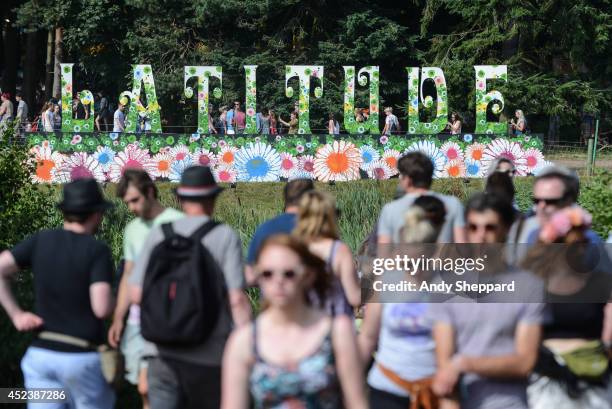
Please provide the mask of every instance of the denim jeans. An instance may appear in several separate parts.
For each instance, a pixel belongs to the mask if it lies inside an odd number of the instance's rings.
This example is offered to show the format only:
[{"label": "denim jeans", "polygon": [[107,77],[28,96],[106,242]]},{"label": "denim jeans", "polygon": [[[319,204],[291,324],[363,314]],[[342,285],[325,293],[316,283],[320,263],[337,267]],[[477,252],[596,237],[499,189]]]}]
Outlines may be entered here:
[{"label": "denim jeans", "polygon": [[28,409],[112,409],[115,402],[115,394],[112,388],[105,380],[102,373],[100,359],[97,352],[61,352],[35,347],[29,347],[21,362],[22,369],[26,388],[64,388],[69,398],[69,402],[40,404],[28,404]]},{"label": "denim jeans", "polygon": [[156,357],[149,360],[147,378],[149,389],[148,395],[151,409],[182,409],[186,408],[197,409],[218,409],[220,405],[221,385],[221,368],[196,364]]}]

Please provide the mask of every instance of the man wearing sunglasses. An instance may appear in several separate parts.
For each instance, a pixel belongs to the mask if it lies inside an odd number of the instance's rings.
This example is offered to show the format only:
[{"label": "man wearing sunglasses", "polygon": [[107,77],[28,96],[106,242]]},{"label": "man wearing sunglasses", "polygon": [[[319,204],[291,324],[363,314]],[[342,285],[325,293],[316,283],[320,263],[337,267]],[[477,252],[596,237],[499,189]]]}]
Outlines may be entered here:
[{"label": "man wearing sunglasses", "polygon": [[508,242],[513,244],[509,250],[510,262],[516,263],[524,258],[527,248],[526,244],[536,243],[540,226],[547,222],[556,211],[576,203],[579,193],[579,181],[577,175],[569,169],[559,166],[548,166],[538,173],[533,186],[533,206],[530,212],[524,217],[518,219],[512,227],[508,235]]}]

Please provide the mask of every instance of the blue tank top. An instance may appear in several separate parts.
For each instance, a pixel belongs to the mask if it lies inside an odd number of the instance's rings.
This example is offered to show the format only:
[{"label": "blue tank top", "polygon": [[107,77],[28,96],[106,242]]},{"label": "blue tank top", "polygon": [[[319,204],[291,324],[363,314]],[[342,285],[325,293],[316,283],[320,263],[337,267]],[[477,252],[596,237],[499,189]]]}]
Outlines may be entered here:
[{"label": "blue tank top", "polygon": [[340,388],[337,376],[331,336],[331,329],[317,350],[301,360],[294,369],[265,362],[259,354],[257,346],[257,319],[253,325],[253,340],[255,360],[250,377],[250,388],[254,403],[254,407],[258,409],[284,409],[293,408],[316,409],[334,409],[340,407]]}]

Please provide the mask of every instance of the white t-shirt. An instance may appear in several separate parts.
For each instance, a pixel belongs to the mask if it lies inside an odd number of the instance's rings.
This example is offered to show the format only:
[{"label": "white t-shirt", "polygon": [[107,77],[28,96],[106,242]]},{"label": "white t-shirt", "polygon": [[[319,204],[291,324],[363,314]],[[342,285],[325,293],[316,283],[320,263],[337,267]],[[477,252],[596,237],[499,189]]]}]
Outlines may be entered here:
[{"label": "white t-shirt", "polygon": [[387,132],[389,133],[393,131],[397,131],[399,129],[399,125],[398,120],[396,116],[392,114],[391,114],[387,116],[385,120],[385,124],[387,125]]},{"label": "white t-shirt", "polygon": [[114,121],[113,132],[123,132],[125,127],[125,116],[123,112],[121,110],[117,109],[114,114]]}]

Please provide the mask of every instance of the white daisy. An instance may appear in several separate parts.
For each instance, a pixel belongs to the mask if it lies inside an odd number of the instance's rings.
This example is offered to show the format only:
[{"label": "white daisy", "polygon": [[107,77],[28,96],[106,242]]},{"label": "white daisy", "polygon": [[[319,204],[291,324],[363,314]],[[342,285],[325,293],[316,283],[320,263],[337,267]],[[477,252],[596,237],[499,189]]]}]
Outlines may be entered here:
[{"label": "white daisy", "polygon": [[398,151],[393,149],[388,149],[384,151],[384,152],[380,161],[384,162],[391,171],[391,176],[395,175],[399,173],[397,165],[398,165],[398,161],[402,154]]},{"label": "white daisy", "polygon": [[235,156],[235,167],[238,172],[238,180],[243,181],[278,181],[281,167],[281,159],[279,154],[271,145],[263,143],[249,143],[238,151]]},{"label": "white daisy", "polygon": [[75,180],[83,178],[93,178],[100,182],[104,182],[106,177],[101,165],[96,161],[95,157],[84,152],[76,152],[69,156],[65,156],[61,166],[56,170],[55,177],[55,181],[62,183],[68,183]]},{"label": "white daisy", "polygon": [[236,169],[230,166],[221,165],[217,166],[213,169],[213,173],[215,180],[219,183],[232,183],[236,182],[238,173]]},{"label": "white daisy", "polygon": [[155,170],[152,174],[153,177],[158,178],[168,178],[170,174],[170,169],[173,161],[171,156],[167,153],[157,153],[152,159],[155,164]]},{"label": "white daisy", "polygon": [[459,161],[463,161],[463,151],[457,142],[448,141],[441,146],[440,150],[446,157],[449,162],[454,160]]},{"label": "white daisy", "polygon": [[280,176],[284,178],[289,178],[292,174],[294,172],[298,169],[298,161],[296,157],[289,153],[280,153],[281,165],[280,172]]},{"label": "white daisy", "polygon": [[105,172],[109,171],[112,164],[115,156],[115,152],[111,148],[104,146],[99,146],[94,154],[95,158],[102,167]]},{"label": "white daisy", "polygon": [[522,176],[526,175],[528,169],[524,151],[522,149],[521,145],[517,142],[512,142],[504,138],[497,138],[488,144],[483,153],[483,157],[482,162],[486,172],[490,166],[497,158],[505,158],[511,161],[515,165],[517,175]]},{"label": "white daisy", "polygon": [[380,159],[380,155],[378,151],[369,145],[364,145],[360,147],[360,154],[362,159],[362,163],[360,167],[362,170],[367,171],[374,163]]},{"label": "white daisy", "polygon": [[367,171],[369,178],[373,179],[382,180],[388,179],[394,174],[394,170],[388,166],[384,160],[376,160],[370,167]]},{"label": "white daisy", "polygon": [[406,149],[405,153],[412,152],[420,152],[424,154],[429,157],[433,164],[434,170],[434,178],[439,178],[444,176],[444,166],[447,161],[446,157],[440,150],[432,141],[428,140],[423,140],[414,143]]},{"label": "white daisy", "polygon": [[217,159],[216,155],[205,148],[198,148],[195,152],[191,154],[192,162],[196,165],[213,167],[217,164]]},{"label": "white daisy", "polygon": [[170,165],[169,180],[176,183],[180,182],[181,177],[184,171],[189,167],[193,166],[193,164],[191,156],[187,156],[182,160],[176,160],[172,161],[171,165]]}]

